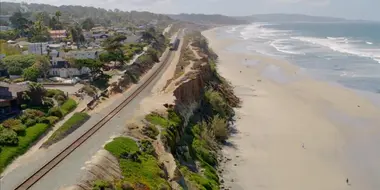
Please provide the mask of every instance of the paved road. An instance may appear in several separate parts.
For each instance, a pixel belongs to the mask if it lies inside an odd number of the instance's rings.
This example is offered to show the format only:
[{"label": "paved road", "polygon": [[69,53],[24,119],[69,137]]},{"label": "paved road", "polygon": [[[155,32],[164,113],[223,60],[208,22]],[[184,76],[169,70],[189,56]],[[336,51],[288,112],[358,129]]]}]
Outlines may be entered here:
[{"label": "paved road", "polygon": [[[164,72],[169,64],[168,64],[150,84],[134,99],[121,111],[103,127],[78,148],[46,175],[30,189],[35,190],[51,190],[58,189],[70,185],[75,184],[81,175],[82,171],[81,168],[85,166],[85,162],[91,159],[92,156],[113,136],[120,134],[125,128],[126,121],[132,118],[134,110],[138,107],[141,100],[150,94],[152,88],[157,81]],[[58,143],[50,147],[46,152],[46,154],[38,155],[38,158],[17,168],[3,177],[0,182],[0,190],[12,190],[19,184],[56,155],[73,141],[78,138],[114,108],[117,107],[120,102],[131,94],[143,81],[141,81],[136,86],[124,93],[120,100],[116,101],[111,105],[105,108],[99,113],[92,115],[91,119],[73,133]],[[151,75],[158,67],[161,63],[155,65],[147,75]],[[174,58],[171,55],[169,62]],[[166,55],[169,52],[165,52]]]}]

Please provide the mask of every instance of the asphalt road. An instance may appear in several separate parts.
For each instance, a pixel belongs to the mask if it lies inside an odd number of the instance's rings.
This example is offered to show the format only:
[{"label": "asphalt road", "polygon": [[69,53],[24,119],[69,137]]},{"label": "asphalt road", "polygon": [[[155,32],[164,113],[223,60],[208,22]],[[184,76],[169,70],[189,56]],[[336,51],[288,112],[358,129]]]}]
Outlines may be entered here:
[{"label": "asphalt road", "polygon": [[[149,85],[113,118],[104,126],[60,163],[33,186],[29,189],[36,190],[52,190],[59,189],[66,186],[75,184],[80,177],[82,172],[81,168],[85,166],[85,162],[92,159],[90,158],[113,136],[120,134],[125,128],[126,121],[133,117],[134,110],[138,109],[140,101],[145,97],[149,95],[154,85],[165,71],[169,64],[167,64]],[[11,190],[13,189],[24,180],[30,176],[72,142],[79,137],[94,125],[113,109],[118,106],[120,102],[130,95],[136,89],[144,82],[140,81],[138,85],[135,86],[126,92],[116,101],[111,105],[105,108],[99,113],[92,115],[91,119],[73,133],[58,143],[50,147],[45,154],[41,155],[17,168],[3,177],[0,182],[0,190]],[[157,63],[146,75],[151,75],[158,67],[161,63]],[[172,54],[168,61],[172,63],[173,56]],[[144,77],[145,80],[150,77]]]}]

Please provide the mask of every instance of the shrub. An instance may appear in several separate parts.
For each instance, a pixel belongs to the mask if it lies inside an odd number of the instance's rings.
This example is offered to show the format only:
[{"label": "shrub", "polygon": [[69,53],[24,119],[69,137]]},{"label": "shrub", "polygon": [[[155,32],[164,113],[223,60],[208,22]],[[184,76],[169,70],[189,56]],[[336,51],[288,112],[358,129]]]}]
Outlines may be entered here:
[{"label": "shrub", "polygon": [[19,140],[17,136],[17,133],[10,129],[2,129],[0,132],[0,145],[4,145],[13,146],[18,144],[18,140]]},{"label": "shrub", "polygon": [[47,89],[46,96],[52,98],[56,95],[60,95],[65,96],[65,94],[62,90],[56,89]]},{"label": "shrub", "polygon": [[47,107],[53,107],[54,105],[54,101],[53,100],[48,98],[44,98],[43,101],[43,105]]},{"label": "shrub", "polygon": [[159,131],[155,125],[151,124],[146,124],[148,125],[145,125],[142,131],[144,135],[145,135],[153,139],[157,139],[155,138],[159,135]]},{"label": "shrub", "polygon": [[52,135],[44,144],[45,146],[49,146],[62,139],[71,133],[85,123],[90,117],[88,114],[84,113],[76,112],[78,113],[74,113],[72,117],[67,120],[59,129],[55,131]]},{"label": "shrub", "polygon": [[[46,117],[40,117],[42,118],[38,118],[38,123],[40,123],[51,124],[49,119]],[[57,119],[59,119],[58,116]],[[55,116],[50,116],[53,117]]]},{"label": "shrub", "polygon": [[26,126],[25,126],[21,124],[20,125],[12,126],[11,130],[12,129],[15,133],[16,132],[17,135],[25,135]]},{"label": "shrub", "polygon": [[2,123],[3,127],[8,128],[12,128],[14,126],[20,125],[22,124],[21,120],[15,119],[9,119],[7,120],[6,120]]},{"label": "shrub", "polygon": [[77,106],[77,105],[76,101],[72,99],[68,99],[61,107],[61,109],[63,113],[63,115],[65,115],[70,112],[74,110]]},{"label": "shrub", "polygon": [[[37,124],[34,126],[30,127],[25,130],[25,135],[23,136],[19,136],[18,139],[18,146],[3,147],[3,149],[0,156],[0,174],[6,166],[15,158],[20,155],[26,152],[32,143],[34,143],[49,127],[49,125],[45,124]],[[2,134],[4,133],[0,133],[0,137]]]},{"label": "shrub", "polygon": [[211,123],[211,129],[213,130],[215,137],[218,141],[224,141],[228,139],[229,133],[228,129],[228,125],[225,119],[221,118],[218,116],[214,116],[214,117]]},{"label": "shrub", "polygon": [[22,110],[28,109],[26,108],[28,107],[27,104],[22,104],[21,107]]},{"label": "shrub", "polygon": [[228,114],[228,106],[225,100],[221,95],[221,94],[217,92],[212,90],[208,90],[207,92],[206,90],[205,96],[208,103],[212,106],[212,110],[218,114],[222,117],[226,117]]},{"label": "shrub", "polygon": [[66,102],[66,97],[65,96],[60,94],[56,94],[55,96],[54,94],[54,98],[58,103],[60,105],[64,104],[65,100]]},{"label": "shrub", "polygon": [[32,118],[28,119],[27,119],[25,123],[26,126],[29,127],[30,127],[36,124],[37,123],[35,119],[30,119]]},{"label": "shrub", "polygon": [[21,117],[20,116],[21,120],[26,121],[28,119],[37,119],[44,116],[45,114],[44,112],[34,109],[26,109],[23,113]]},{"label": "shrub", "polygon": [[49,115],[51,116],[55,116],[59,118],[62,118],[63,117],[63,113],[61,109],[58,107],[52,107],[54,108],[50,108],[48,112]]},{"label": "shrub", "polygon": [[60,118],[55,116],[49,116],[45,119],[47,119],[50,125],[52,125],[56,123]]}]

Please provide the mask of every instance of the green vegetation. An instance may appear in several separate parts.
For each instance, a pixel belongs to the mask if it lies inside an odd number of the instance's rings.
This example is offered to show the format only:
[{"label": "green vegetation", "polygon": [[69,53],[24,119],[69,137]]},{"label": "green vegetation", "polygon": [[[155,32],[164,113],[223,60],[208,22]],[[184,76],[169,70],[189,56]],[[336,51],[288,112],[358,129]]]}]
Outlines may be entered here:
[{"label": "green vegetation", "polygon": [[76,101],[72,99],[68,99],[64,104],[62,104],[61,108],[63,115],[65,115],[74,110],[77,106],[77,105]]},{"label": "green vegetation", "polygon": [[[0,149],[2,149],[0,156],[0,172],[16,157],[26,152],[30,145],[34,143],[40,136],[44,134],[49,127],[53,125],[64,115],[63,110],[65,110],[65,114],[74,109],[76,105],[75,100],[69,99],[60,107],[62,108],[56,107],[49,108],[42,104],[38,106],[30,106],[33,104],[23,104],[24,110],[22,114],[15,118],[3,121],[0,127]],[[28,101],[33,101],[32,99],[39,100],[41,97],[46,95],[40,91],[44,91],[41,87],[32,85],[30,93],[35,93],[30,95],[24,94],[28,97]],[[61,94],[60,90],[50,91],[50,96],[54,96],[51,94]],[[38,105],[35,101],[34,105]],[[29,109],[34,108],[36,109]]]},{"label": "green vegetation", "polygon": [[81,113],[77,112],[62,125],[59,129],[54,132],[44,144],[44,146],[49,146],[64,138],[65,137],[70,134],[85,123],[90,117],[89,115],[85,113]]},{"label": "green vegetation", "polygon": [[150,138],[155,139],[157,139],[155,138],[159,135],[159,131],[155,125],[151,124],[146,124],[148,125],[144,126],[144,129],[143,127],[142,133]]},{"label": "green vegetation", "polygon": [[15,158],[20,155],[26,152],[30,146],[32,144],[49,128],[48,124],[37,123],[39,124],[29,127],[25,130],[25,135],[23,136],[18,136],[18,145],[16,146],[3,146],[2,149],[0,156],[0,172],[2,172],[7,165]]},{"label": "green vegetation", "polygon": [[[5,54],[7,56],[16,55],[21,54],[21,50],[20,48],[16,46],[12,46],[8,44],[6,40],[0,40],[0,54]],[[6,37],[2,38],[1,36],[1,33],[4,31],[1,31],[0,34],[0,39],[4,39]]]},{"label": "green vegetation", "polygon": [[[105,148],[107,150],[119,159],[120,166],[122,171],[123,177],[122,181],[115,184],[115,186],[129,187],[146,187],[142,189],[170,189],[168,182],[165,179],[165,172],[163,171],[158,163],[158,160],[154,156],[152,150],[151,144],[147,141],[143,141],[142,147],[146,147],[140,150],[136,142],[130,138],[122,137],[118,137],[111,142],[106,145]],[[116,187],[111,189],[117,189]]]}]

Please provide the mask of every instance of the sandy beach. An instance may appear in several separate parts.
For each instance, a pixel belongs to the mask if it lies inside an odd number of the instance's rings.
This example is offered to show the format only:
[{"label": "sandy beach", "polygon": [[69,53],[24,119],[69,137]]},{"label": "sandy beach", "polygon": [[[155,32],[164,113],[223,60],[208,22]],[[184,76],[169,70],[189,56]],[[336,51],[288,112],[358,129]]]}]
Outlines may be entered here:
[{"label": "sandy beach", "polygon": [[241,98],[243,103],[241,108],[237,109],[236,133],[230,139],[232,146],[224,147],[223,152],[226,157],[232,159],[223,165],[224,187],[234,190],[252,190],[344,190],[348,189],[363,190],[380,190],[380,150],[377,148],[380,142],[380,109],[368,100],[360,96],[352,90],[324,81],[318,81],[308,76],[304,71],[293,64],[266,56],[260,55],[236,53],[225,49],[238,41],[230,39],[220,39],[216,34],[216,28],[202,33],[208,39],[211,47],[219,56],[218,71],[235,86],[235,93]]}]

